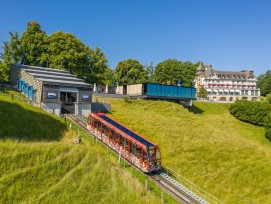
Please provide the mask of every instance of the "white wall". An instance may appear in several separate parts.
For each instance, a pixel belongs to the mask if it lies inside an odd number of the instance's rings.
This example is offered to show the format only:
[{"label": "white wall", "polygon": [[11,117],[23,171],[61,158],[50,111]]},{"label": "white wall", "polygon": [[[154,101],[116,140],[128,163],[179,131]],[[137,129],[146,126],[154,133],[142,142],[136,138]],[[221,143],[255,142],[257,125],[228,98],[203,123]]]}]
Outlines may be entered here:
[{"label": "white wall", "polygon": [[[59,116],[61,113],[61,104],[59,103],[43,103],[52,113],[54,110],[54,114]],[[42,108],[46,111],[47,111],[46,108]]]},{"label": "white wall", "polygon": [[87,117],[91,112],[91,104],[78,104],[78,115],[83,115],[81,116]]}]

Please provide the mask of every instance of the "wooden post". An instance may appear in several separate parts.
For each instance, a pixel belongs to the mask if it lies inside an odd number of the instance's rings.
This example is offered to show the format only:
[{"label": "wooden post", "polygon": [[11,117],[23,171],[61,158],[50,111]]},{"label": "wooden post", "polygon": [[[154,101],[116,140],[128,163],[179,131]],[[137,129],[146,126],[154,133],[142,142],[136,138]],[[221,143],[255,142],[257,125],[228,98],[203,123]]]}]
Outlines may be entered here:
[{"label": "wooden post", "polygon": [[65,123],[66,125],[66,113],[64,116]]},{"label": "wooden post", "polygon": [[145,187],[147,191],[148,189],[148,180],[145,181]]},{"label": "wooden post", "polygon": [[119,157],[118,162],[120,165],[121,153],[121,148],[120,146],[119,153]]}]

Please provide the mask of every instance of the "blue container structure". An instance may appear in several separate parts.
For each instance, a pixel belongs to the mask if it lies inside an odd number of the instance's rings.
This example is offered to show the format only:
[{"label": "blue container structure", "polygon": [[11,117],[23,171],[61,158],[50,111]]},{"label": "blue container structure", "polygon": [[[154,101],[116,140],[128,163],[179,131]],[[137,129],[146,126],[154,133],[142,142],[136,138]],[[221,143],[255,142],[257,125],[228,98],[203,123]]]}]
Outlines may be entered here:
[{"label": "blue container structure", "polygon": [[186,87],[170,85],[156,84],[151,83],[147,83],[145,84],[144,85],[144,90],[142,95],[144,95],[148,98],[160,98],[164,99],[181,100],[195,100],[196,98],[196,89],[193,87]]}]

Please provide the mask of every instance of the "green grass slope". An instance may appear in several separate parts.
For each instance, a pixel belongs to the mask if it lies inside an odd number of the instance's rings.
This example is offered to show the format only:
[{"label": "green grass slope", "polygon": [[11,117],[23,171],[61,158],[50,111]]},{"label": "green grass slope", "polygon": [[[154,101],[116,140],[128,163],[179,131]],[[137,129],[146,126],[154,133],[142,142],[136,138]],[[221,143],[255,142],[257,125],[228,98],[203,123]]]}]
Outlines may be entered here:
[{"label": "green grass slope", "polygon": [[155,196],[151,191],[145,189],[144,185],[129,172],[119,166],[116,158],[106,151],[106,148],[91,141],[83,139],[81,144],[73,144],[73,132],[67,127],[65,123],[58,118],[47,114],[36,108],[16,102],[10,100],[10,96],[6,96],[0,95],[0,203],[110,203],[160,203],[160,198]]},{"label": "green grass slope", "polygon": [[136,131],[152,141],[158,144],[162,152],[163,166],[168,166],[226,203],[270,203],[271,197],[271,143],[265,139],[263,128],[244,123],[239,121],[229,114],[229,104],[223,104],[194,102],[193,107],[187,108],[175,103],[159,101],[127,100],[110,99],[112,106],[112,117]]}]

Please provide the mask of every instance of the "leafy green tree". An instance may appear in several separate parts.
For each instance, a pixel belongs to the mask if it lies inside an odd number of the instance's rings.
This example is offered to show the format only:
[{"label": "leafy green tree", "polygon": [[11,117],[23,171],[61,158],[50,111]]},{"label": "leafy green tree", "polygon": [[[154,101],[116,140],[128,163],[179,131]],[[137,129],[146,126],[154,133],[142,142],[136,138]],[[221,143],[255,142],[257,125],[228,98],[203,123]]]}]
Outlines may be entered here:
[{"label": "leafy green tree", "polygon": [[2,48],[4,51],[5,52],[1,53],[1,57],[0,72],[0,81],[8,81],[9,74],[10,70],[10,65],[12,60],[11,59],[11,55],[10,46],[8,42],[4,42],[4,46],[3,44]]},{"label": "leafy green tree", "polygon": [[266,99],[271,105],[271,93],[270,93],[266,95]]},{"label": "leafy green tree", "polygon": [[194,82],[196,71],[196,70],[198,66],[192,63],[192,62],[187,61],[182,63],[183,64],[182,69],[183,85],[184,86],[189,87],[194,86]]},{"label": "leafy green tree", "polygon": [[27,25],[26,31],[22,34],[21,43],[20,41],[21,47],[20,45],[21,51],[21,62],[22,64],[38,66],[46,66],[47,64],[48,57],[47,52],[48,43],[47,41],[47,37],[46,33],[42,30],[41,31],[41,27],[38,22],[34,21],[30,22],[28,22]]},{"label": "leafy green tree", "polygon": [[207,94],[208,94],[206,89],[202,86],[201,86],[198,93],[197,92],[197,97],[202,98],[207,98]]},{"label": "leafy green tree", "polygon": [[116,67],[115,72],[115,78],[117,82],[119,82],[120,85],[127,85],[132,84],[143,83],[147,82],[147,71],[145,70],[143,65],[141,65],[139,61],[134,59],[127,59],[129,60],[120,61]]},{"label": "leafy green tree", "polygon": [[10,36],[10,40],[9,45],[10,53],[11,63],[15,64],[20,62],[21,60],[21,54],[20,43],[21,45],[20,39],[18,33],[19,32],[13,32],[15,33],[9,32]]},{"label": "leafy green tree", "polygon": [[257,83],[257,87],[261,89],[261,94],[262,96],[266,96],[269,93],[271,93],[271,70],[269,70],[264,74],[260,75],[257,79],[258,80]]},{"label": "leafy green tree", "polygon": [[70,73],[75,74],[79,76],[82,76],[83,69],[86,67],[87,63],[86,46],[77,38],[73,35],[69,33],[64,33],[61,31],[59,31],[52,34],[52,35],[48,37],[48,50],[49,66],[58,69],[62,69],[70,71]]},{"label": "leafy green tree", "polygon": [[19,62],[20,60],[20,40],[17,32],[14,33],[10,32],[10,41],[8,42],[2,42],[4,43],[3,47],[2,45],[3,53],[1,53],[0,75],[0,80],[3,81],[8,81],[10,70],[10,64],[14,64]]},{"label": "leafy green tree", "polygon": [[88,47],[86,52],[87,54],[87,61],[88,59],[87,65],[83,72],[83,74],[86,78],[86,82],[87,81],[91,83],[96,83],[102,85],[111,84],[112,79],[113,81],[113,76],[108,66],[108,60],[106,56],[101,50],[100,48],[96,47],[96,49],[94,50]]},{"label": "leafy green tree", "polygon": [[3,66],[3,62],[4,61],[0,60],[0,82],[7,81],[7,79],[5,71],[5,67]]},{"label": "leafy green tree", "polygon": [[181,81],[181,85],[187,87],[193,86],[193,82],[195,77],[196,67],[193,63],[189,62],[182,62],[175,59],[168,59],[156,65],[155,74],[155,81],[158,83],[176,85],[178,81]]},{"label": "leafy green tree", "polygon": [[155,74],[154,76],[155,66],[154,67],[153,62],[151,62],[150,65],[147,65],[145,66],[146,68],[148,80],[148,82],[155,83]]}]

